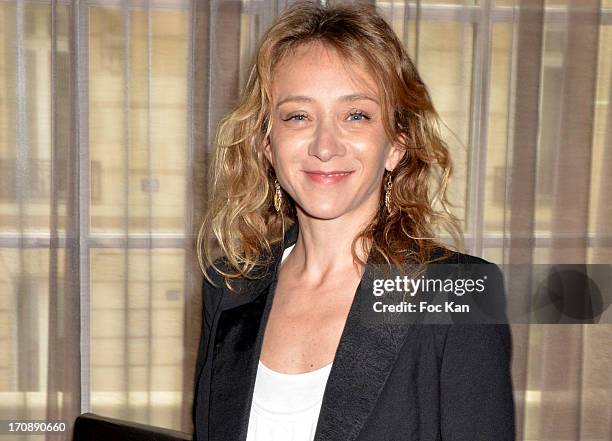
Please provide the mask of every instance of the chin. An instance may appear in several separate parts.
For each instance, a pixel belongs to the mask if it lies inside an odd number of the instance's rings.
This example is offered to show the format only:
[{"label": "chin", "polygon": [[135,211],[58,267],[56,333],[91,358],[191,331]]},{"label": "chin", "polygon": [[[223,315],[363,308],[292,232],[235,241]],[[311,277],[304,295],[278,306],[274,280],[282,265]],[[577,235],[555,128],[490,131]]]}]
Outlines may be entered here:
[{"label": "chin", "polygon": [[299,207],[304,214],[310,217],[319,219],[328,220],[338,218],[347,212],[347,207],[341,203],[336,203],[328,200],[319,202],[311,201],[305,204],[300,204]]}]

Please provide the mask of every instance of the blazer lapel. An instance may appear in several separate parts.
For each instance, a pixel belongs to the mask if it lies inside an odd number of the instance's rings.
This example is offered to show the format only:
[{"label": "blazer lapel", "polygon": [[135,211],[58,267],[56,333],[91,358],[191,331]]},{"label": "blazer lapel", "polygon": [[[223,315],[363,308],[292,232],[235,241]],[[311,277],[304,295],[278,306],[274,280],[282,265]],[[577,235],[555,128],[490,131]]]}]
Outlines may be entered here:
[{"label": "blazer lapel", "polygon": [[298,228],[294,223],[286,233],[284,241],[273,246],[272,251],[273,266],[257,279],[238,284],[239,294],[229,292],[224,285],[224,297],[232,299],[227,306],[222,306],[214,334],[209,414],[209,439],[213,441],[246,441],[251,402],[267,318],[271,308],[274,289],[276,284],[278,268],[284,249],[297,242]]},{"label": "blazer lapel", "polygon": [[212,366],[211,391],[209,421],[209,439],[216,441],[244,441],[246,437],[250,407],[261,344],[262,326],[265,322],[267,300],[271,297],[265,292],[256,297],[253,301],[221,312],[215,338]]},{"label": "blazer lapel", "polygon": [[372,279],[369,275],[371,268],[371,259],[369,259],[364,275],[359,285],[348,315],[326,386],[316,431],[313,441],[352,441],[356,439],[377,400],[398,355],[401,344],[412,327],[408,325],[396,326],[386,323],[375,323],[365,318],[363,308],[371,306],[371,302],[365,300],[372,295]]}]

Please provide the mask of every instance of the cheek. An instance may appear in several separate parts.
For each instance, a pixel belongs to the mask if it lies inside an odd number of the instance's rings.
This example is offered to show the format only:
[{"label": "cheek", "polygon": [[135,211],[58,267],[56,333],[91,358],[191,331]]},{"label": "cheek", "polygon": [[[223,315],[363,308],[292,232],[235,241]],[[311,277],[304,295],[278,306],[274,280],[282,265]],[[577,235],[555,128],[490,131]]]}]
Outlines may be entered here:
[{"label": "cheek", "polygon": [[386,139],[381,140],[379,137],[373,137],[367,140],[362,140],[354,144],[354,153],[359,156],[364,167],[371,173],[376,173],[380,169],[384,168],[389,151],[389,145],[386,141]]},{"label": "cheek", "polygon": [[270,161],[275,168],[278,164],[279,158],[283,153],[283,149],[281,148],[282,144],[282,139],[280,139],[273,129],[269,137],[269,142],[267,150],[267,156],[269,156]]},{"label": "cheek", "polygon": [[270,148],[271,156],[271,163],[275,173],[278,178],[283,180],[287,185],[287,181],[292,174],[293,165],[296,161],[295,156],[295,149],[292,148],[293,144],[277,137],[272,140],[272,144]]},{"label": "cheek", "polygon": [[271,137],[272,146],[271,149],[275,164],[281,167],[287,163],[295,160],[299,156],[301,152],[306,151],[303,146],[304,142],[301,138],[281,133]]}]

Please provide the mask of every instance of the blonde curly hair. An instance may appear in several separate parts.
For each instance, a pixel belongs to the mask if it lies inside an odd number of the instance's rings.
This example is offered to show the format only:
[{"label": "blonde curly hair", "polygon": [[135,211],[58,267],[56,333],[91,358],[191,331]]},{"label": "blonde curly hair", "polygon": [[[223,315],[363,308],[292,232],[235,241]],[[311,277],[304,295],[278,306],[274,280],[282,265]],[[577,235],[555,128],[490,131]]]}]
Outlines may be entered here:
[{"label": "blonde curly hair", "polygon": [[[253,268],[270,264],[271,246],[281,240],[287,225],[297,222],[295,204],[287,194],[283,193],[285,203],[280,213],[274,209],[274,171],[264,155],[263,148],[271,130],[271,88],[275,66],[299,46],[316,42],[336,50],[344,61],[365,66],[379,88],[384,128],[389,140],[399,141],[405,152],[395,169],[386,174],[381,184],[381,196],[388,173],[392,177],[391,203],[392,211],[388,214],[382,197],[377,214],[353,242],[352,253],[355,261],[365,264],[356,253],[357,243],[372,245],[369,250],[380,261],[400,267],[404,263],[424,263],[440,260],[453,253],[434,237],[435,226],[447,230],[456,244],[464,245],[460,222],[449,210],[450,203],[447,198],[447,184],[453,169],[448,148],[440,136],[439,118],[427,89],[410,58],[392,29],[373,7],[364,5],[345,5],[324,6],[310,2],[300,2],[287,9],[266,32],[260,43],[239,103],[219,124],[214,141],[214,155],[210,171],[212,178],[211,199],[197,238],[198,261],[207,279],[212,282],[205,268],[209,267],[223,276],[228,287],[233,278],[250,278]],[[215,249],[220,252],[225,270],[215,263]],[[444,251],[432,258],[434,247]]]}]

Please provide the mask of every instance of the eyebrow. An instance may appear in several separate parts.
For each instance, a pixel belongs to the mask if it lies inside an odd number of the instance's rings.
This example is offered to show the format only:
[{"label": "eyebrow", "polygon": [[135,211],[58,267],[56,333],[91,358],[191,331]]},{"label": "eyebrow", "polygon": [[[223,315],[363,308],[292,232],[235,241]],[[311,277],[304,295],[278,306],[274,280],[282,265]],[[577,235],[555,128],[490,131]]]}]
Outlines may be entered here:
[{"label": "eyebrow", "polygon": [[[363,94],[352,94],[348,95],[345,95],[339,98],[339,100],[345,102],[349,102],[361,100],[368,100],[372,101],[377,104],[379,104],[377,100],[369,95]],[[303,95],[292,95],[286,98],[285,98],[278,103],[276,107],[278,108],[283,104],[287,102],[311,102],[315,100],[307,96]]]}]

